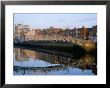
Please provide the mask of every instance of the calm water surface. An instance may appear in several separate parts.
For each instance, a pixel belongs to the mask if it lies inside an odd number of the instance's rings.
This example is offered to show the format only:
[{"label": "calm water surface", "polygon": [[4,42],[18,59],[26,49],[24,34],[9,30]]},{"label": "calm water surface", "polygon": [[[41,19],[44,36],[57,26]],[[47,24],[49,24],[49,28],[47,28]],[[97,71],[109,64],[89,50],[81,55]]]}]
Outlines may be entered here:
[{"label": "calm water surface", "polygon": [[76,57],[71,54],[68,54],[60,52],[52,52],[52,51],[48,53],[46,52],[42,52],[30,50],[18,48],[14,48],[14,60],[13,64],[14,68],[13,69],[14,73],[12,74],[17,75],[95,75],[97,74],[97,70],[96,59],[94,56],[88,55],[87,55],[80,57],[74,58]]}]

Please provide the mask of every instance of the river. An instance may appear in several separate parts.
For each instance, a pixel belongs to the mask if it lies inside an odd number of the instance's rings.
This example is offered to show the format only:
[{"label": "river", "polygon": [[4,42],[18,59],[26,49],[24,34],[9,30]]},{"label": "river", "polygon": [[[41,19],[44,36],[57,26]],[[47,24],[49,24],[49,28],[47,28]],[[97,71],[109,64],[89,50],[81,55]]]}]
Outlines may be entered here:
[{"label": "river", "polygon": [[13,69],[13,74],[16,75],[53,75],[51,76],[55,75],[59,76],[57,75],[97,75],[97,62],[96,64],[97,58],[93,55],[84,55],[77,57],[75,56],[71,53],[58,52],[50,51],[47,52],[42,50],[35,50],[19,48],[14,48]]}]

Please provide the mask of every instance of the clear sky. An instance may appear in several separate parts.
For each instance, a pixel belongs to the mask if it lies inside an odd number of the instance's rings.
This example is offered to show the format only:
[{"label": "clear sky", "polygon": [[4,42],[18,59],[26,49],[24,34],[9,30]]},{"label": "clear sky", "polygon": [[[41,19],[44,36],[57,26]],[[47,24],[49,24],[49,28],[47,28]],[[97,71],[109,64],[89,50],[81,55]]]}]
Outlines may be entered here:
[{"label": "clear sky", "polygon": [[74,13],[70,13],[66,14],[68,13],[63,14],[65,13],[52,14],[54,13],[50,14],[47,13],[43,14],[45,13],[41,14],[43,13],[39,14],[41,13],[37,14],[26,14],[22,13],[24,14],[20,13],[22,14],[18,13],[20,14],[14,14],[14,24],[23,23],[21,24],[26,24],[33,28],[49,28],[51,26],[61,28],[71,28],[78,27],[76,28],[84,26],[87,27],[91,27],[95,25],[97,25],[97,14],[93,13],[86,13],[82,14],[84,13],[79,14],[78,12],[78,14]]}]

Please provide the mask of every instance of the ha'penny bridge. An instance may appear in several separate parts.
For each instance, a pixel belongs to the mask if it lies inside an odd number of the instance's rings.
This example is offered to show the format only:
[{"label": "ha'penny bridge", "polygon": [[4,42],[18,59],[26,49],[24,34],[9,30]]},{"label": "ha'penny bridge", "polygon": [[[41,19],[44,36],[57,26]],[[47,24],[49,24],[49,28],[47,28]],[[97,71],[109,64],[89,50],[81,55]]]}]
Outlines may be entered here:
[{"label": "ha'penny bridge", "polygon": [[33,39],[28,38],[20,39],[15,39],[14,41],[14,45],[25,46],[29,46],[30,48],[32,47],[36,48],[34,47],[41,47],[51,49],[55,49],[53,48],[60,50],[62,48],[64,49],[65,47],[65,50],[72,49],[72,48],[77,50],[80,49],[78,48],[83,49],[87,52],[95,51],[96,49],[96,42],[90,41],[92,40],[87,40],[80,38],[70,36],[66,36],[66,37],[62,35],[56,35],[58,34],[50,35],[46,34],[48,35],[42,36],[37,37],[39,38]]}]

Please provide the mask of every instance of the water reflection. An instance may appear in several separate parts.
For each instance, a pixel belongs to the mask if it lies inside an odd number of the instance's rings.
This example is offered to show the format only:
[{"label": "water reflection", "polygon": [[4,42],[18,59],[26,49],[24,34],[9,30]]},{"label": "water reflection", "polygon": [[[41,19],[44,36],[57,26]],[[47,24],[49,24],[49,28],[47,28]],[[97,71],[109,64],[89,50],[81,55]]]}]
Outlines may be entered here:
[{"label": "water reflection", "polygon": [[83,56],[79,58],[73,58],[75,57],[71,54],[62,53],[54,52],[49,53],[51,52],[46,53],[48,52],[42,52],[29,50],[18,48],[14,48],[14,75],[96,75],[97,73],[97,69],[96,60],[95,56],[87,55]]}]

